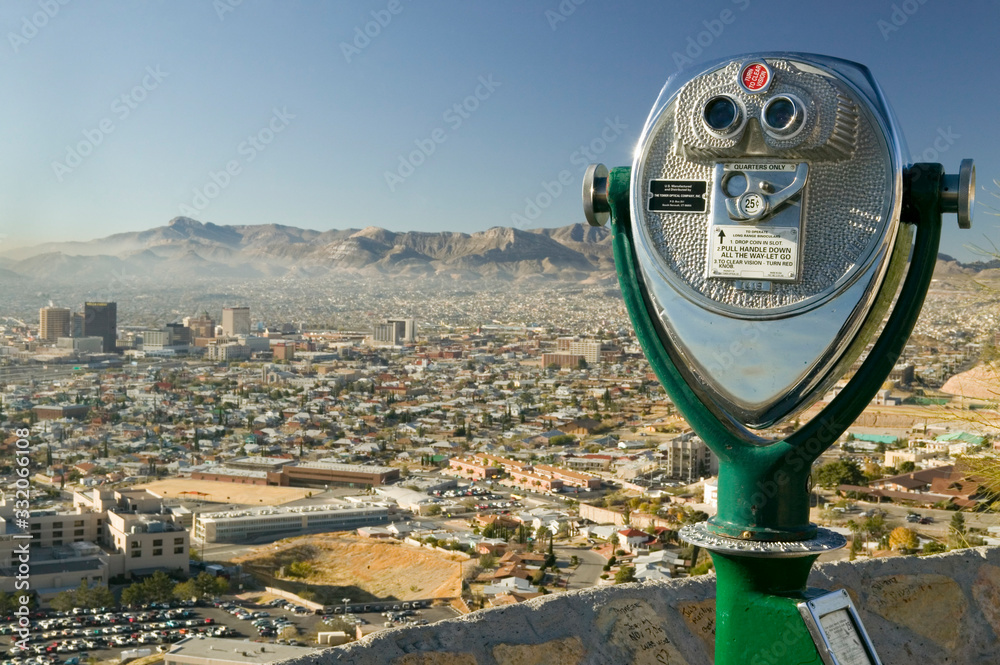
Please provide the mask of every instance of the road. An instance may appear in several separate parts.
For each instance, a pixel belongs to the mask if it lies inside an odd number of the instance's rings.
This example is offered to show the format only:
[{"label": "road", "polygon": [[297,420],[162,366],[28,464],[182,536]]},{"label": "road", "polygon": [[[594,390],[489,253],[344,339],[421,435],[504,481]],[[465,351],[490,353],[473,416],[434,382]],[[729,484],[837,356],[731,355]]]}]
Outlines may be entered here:
[{"label": "road", "polygon": [[[567,590],[575,590],[593,587],[597,582],[603,572],[603,567],[606,563],[605,559],[594,551],[584,547],[575,548],[567,547],[555,547],[553,551],[560,562],[566,561],[565,567],[559,570],[567,575]],[[579,557],[580,565],[575,568],[569,567],[568,562],[573,555]]]},{"label": "road", "polygon": [[192,542],[191,549],[199,553],[204,561],[226,562],[234,558],[248,553],[261,547],[261,544],[253,544],[213,543],[202,546],[197,542]]},{"label": "road", "polygon": [[[886,514],[886,521],[892,528],[902,525],[912,529],[920,535],[940,540],[947,537],[951,520],[956,511],[920,508],[911,508],[895,504],[885,503],[880,504],[862,501],[856,501],[858,512],[846,513],[843,518],[837,520],[837,525],[841,526],[848,520],[860,521],[859,512],[876,508],[883,510]],[[983,529],[994,526],[1000,526],[1000,515],[992,513],[978,513],[962,512],[967,527]],[[922,516],[933,518],[932,524],[907,523],[904,519],[909,512],[914,512]],[[813,514],[814,519],[819,516],[817,512]],[[827,497],[828,501],[834,497]]]}]

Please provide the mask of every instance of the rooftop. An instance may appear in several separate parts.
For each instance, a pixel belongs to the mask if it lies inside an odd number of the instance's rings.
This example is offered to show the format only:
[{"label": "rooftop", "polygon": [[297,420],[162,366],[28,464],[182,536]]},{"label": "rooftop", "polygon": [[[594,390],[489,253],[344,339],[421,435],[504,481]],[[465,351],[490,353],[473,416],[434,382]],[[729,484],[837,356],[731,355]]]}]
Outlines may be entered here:
[{"label": "rooftop", "polygon": [[257,478],[267,478],[267,471],[261,470],[231,468],[219,465],[202,465],[197,467],[191,467],[190,471],[194,473],[201,473],[230,476],[238,477]]},{"label": "rooftop", "polygon": [[269,663],[314,654],[315,650],[311,648],[259,643],[242,640],[218,638],[202,638],[188,637],[174,644],[165,656],[167,660],[187,659],[192,658],[210,660],[216,663],[223,662],[246,663]]},{"label": "rooftop", "polygon": [[361,503],[354,505],[330,504],[295,506],[269,507],[261,507],[230,511],[207,513],[201,513],[198,521],[220,519],[255,518],[273,516],[283,516],[307,513],[317,515],[325,513],[339,513],[377,508],[386,508],[385,504],[367,503]]},{"label": "rooftop", "polygon": [[392,467],[387,466],[369,465],[356,465],[322,461],[316,461],[314,462],[302,462],[294,466],[301,468],[311,468],[335,471],[359,473],[374,473],[378,474],[387,473],[396,470]]}]

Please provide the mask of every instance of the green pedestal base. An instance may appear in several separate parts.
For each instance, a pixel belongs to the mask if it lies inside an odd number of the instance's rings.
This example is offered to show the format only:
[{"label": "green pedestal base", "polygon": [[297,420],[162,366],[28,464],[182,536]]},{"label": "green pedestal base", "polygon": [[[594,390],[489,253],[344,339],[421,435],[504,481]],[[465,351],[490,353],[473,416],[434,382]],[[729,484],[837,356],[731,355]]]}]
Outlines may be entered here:
[{"label": "green pedestal base", "polygon": [[751,558],[711,552],[717,575],[715,665],[822,665],[822,661],[797,607],[804,599],[806,581],[816,556],[792,558]]}]

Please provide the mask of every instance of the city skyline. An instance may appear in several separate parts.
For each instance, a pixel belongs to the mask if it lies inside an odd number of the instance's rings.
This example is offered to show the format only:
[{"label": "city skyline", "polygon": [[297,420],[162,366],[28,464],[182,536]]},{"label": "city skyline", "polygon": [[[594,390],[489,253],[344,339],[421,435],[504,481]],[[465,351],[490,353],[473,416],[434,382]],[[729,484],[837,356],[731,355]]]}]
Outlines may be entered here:
[{"label": "city skyline", "polygon": [[[637,3],[609,9],[580,1],[503,7],[448,2],[425,8],[399,0],[373,0],[358,6],[220,2],[185,6],[112,2],[98,7],[15,1],[0,8],[7,44],[0,51],[8,92],[20,102],[2,110],[9,155],[0,172],[8,186],[0,197],[0,252],[9,257],[21,246],[50,241],[87,240],[162,226],[179,214],[222,225],[283,224],[320,231],[376,226],[395,231],[481,231],[494,226],[556,227],[582,221],[579,187],[587,163],[626,164],[655,96],[669,75],[736,53],[785,50],[818,52],[854,60],[870,67],[898,116],[913,161],[940,161],[952,173],[965,156],[977,160],[981,198],[988,198],[1000,171],[1000,141],[991,119],[996,94],[980,81],[978,62],[992,62],[1000,52],[990,30],[998,19],[996,5],[968,3],[963,11],[938,3],[843,3],[837,6],[722,0],[655,12]],[[996,231],[988,210],[979,206],[972,233],[961,234],[947,221],[941,251],[967,261],[977,258],[964,245],[988,246]]]}]

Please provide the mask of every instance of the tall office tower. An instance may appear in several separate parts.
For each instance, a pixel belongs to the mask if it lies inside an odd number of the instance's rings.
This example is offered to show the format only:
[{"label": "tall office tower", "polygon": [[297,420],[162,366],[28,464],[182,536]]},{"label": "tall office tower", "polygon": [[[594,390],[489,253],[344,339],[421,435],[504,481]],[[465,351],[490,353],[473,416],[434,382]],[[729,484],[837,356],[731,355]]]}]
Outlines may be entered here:
[{"label": "tall office tower", "polygon": [[68,337],[70,333],[70,322],[71,310],[64,308],[49,306],[40,309],[40,318],[39,337],[44,340],[54,342],[60,337]]},{"label": "tall office tower", "polygon": [[182,321],[190,330],[191,341],[197,338],[211,338],[215,336],[215,331],[216,323],[210,316],[206,310],[199,317],[187,317]]},{"label": "tall office tower", "polygon": [[86,302],[84,309],[83,334],[88,337],[101,337],[103,341],[102,351],[106,353],[116,353],[117,323],[117,302]]},{"label": "tall office tower", "polygon": [[414,319],[388,319],[386,323],[395,325],[398,331],[397,336],[400,342],[415,342],[417,333],[416,330],[416,324]]},{"label": "tall office tower", "polygon": [[250,311],[249,307],[231,307],[223,309],[222,322],[223,336],[230,337],[250,334]]},{"label": "tall office tower", "polygon": [[377,344],[381,344],[398,345],[400,341],[400,336],[396,324],[388,323],[375,324],[373,327],[372,340]]},{"label": "tall office tower", "polygon": [[70,327],[69,336],[73,338],[81,338],[84,336],[83,329],[84,315],[76,312],[73,312],[70,317]]},{"label": "tall office tower", "polygon": [[187,345],[191,343],[191,329],[182,323],[168,323],[165,327],[171,334],[171,344],[176,345]]}]

